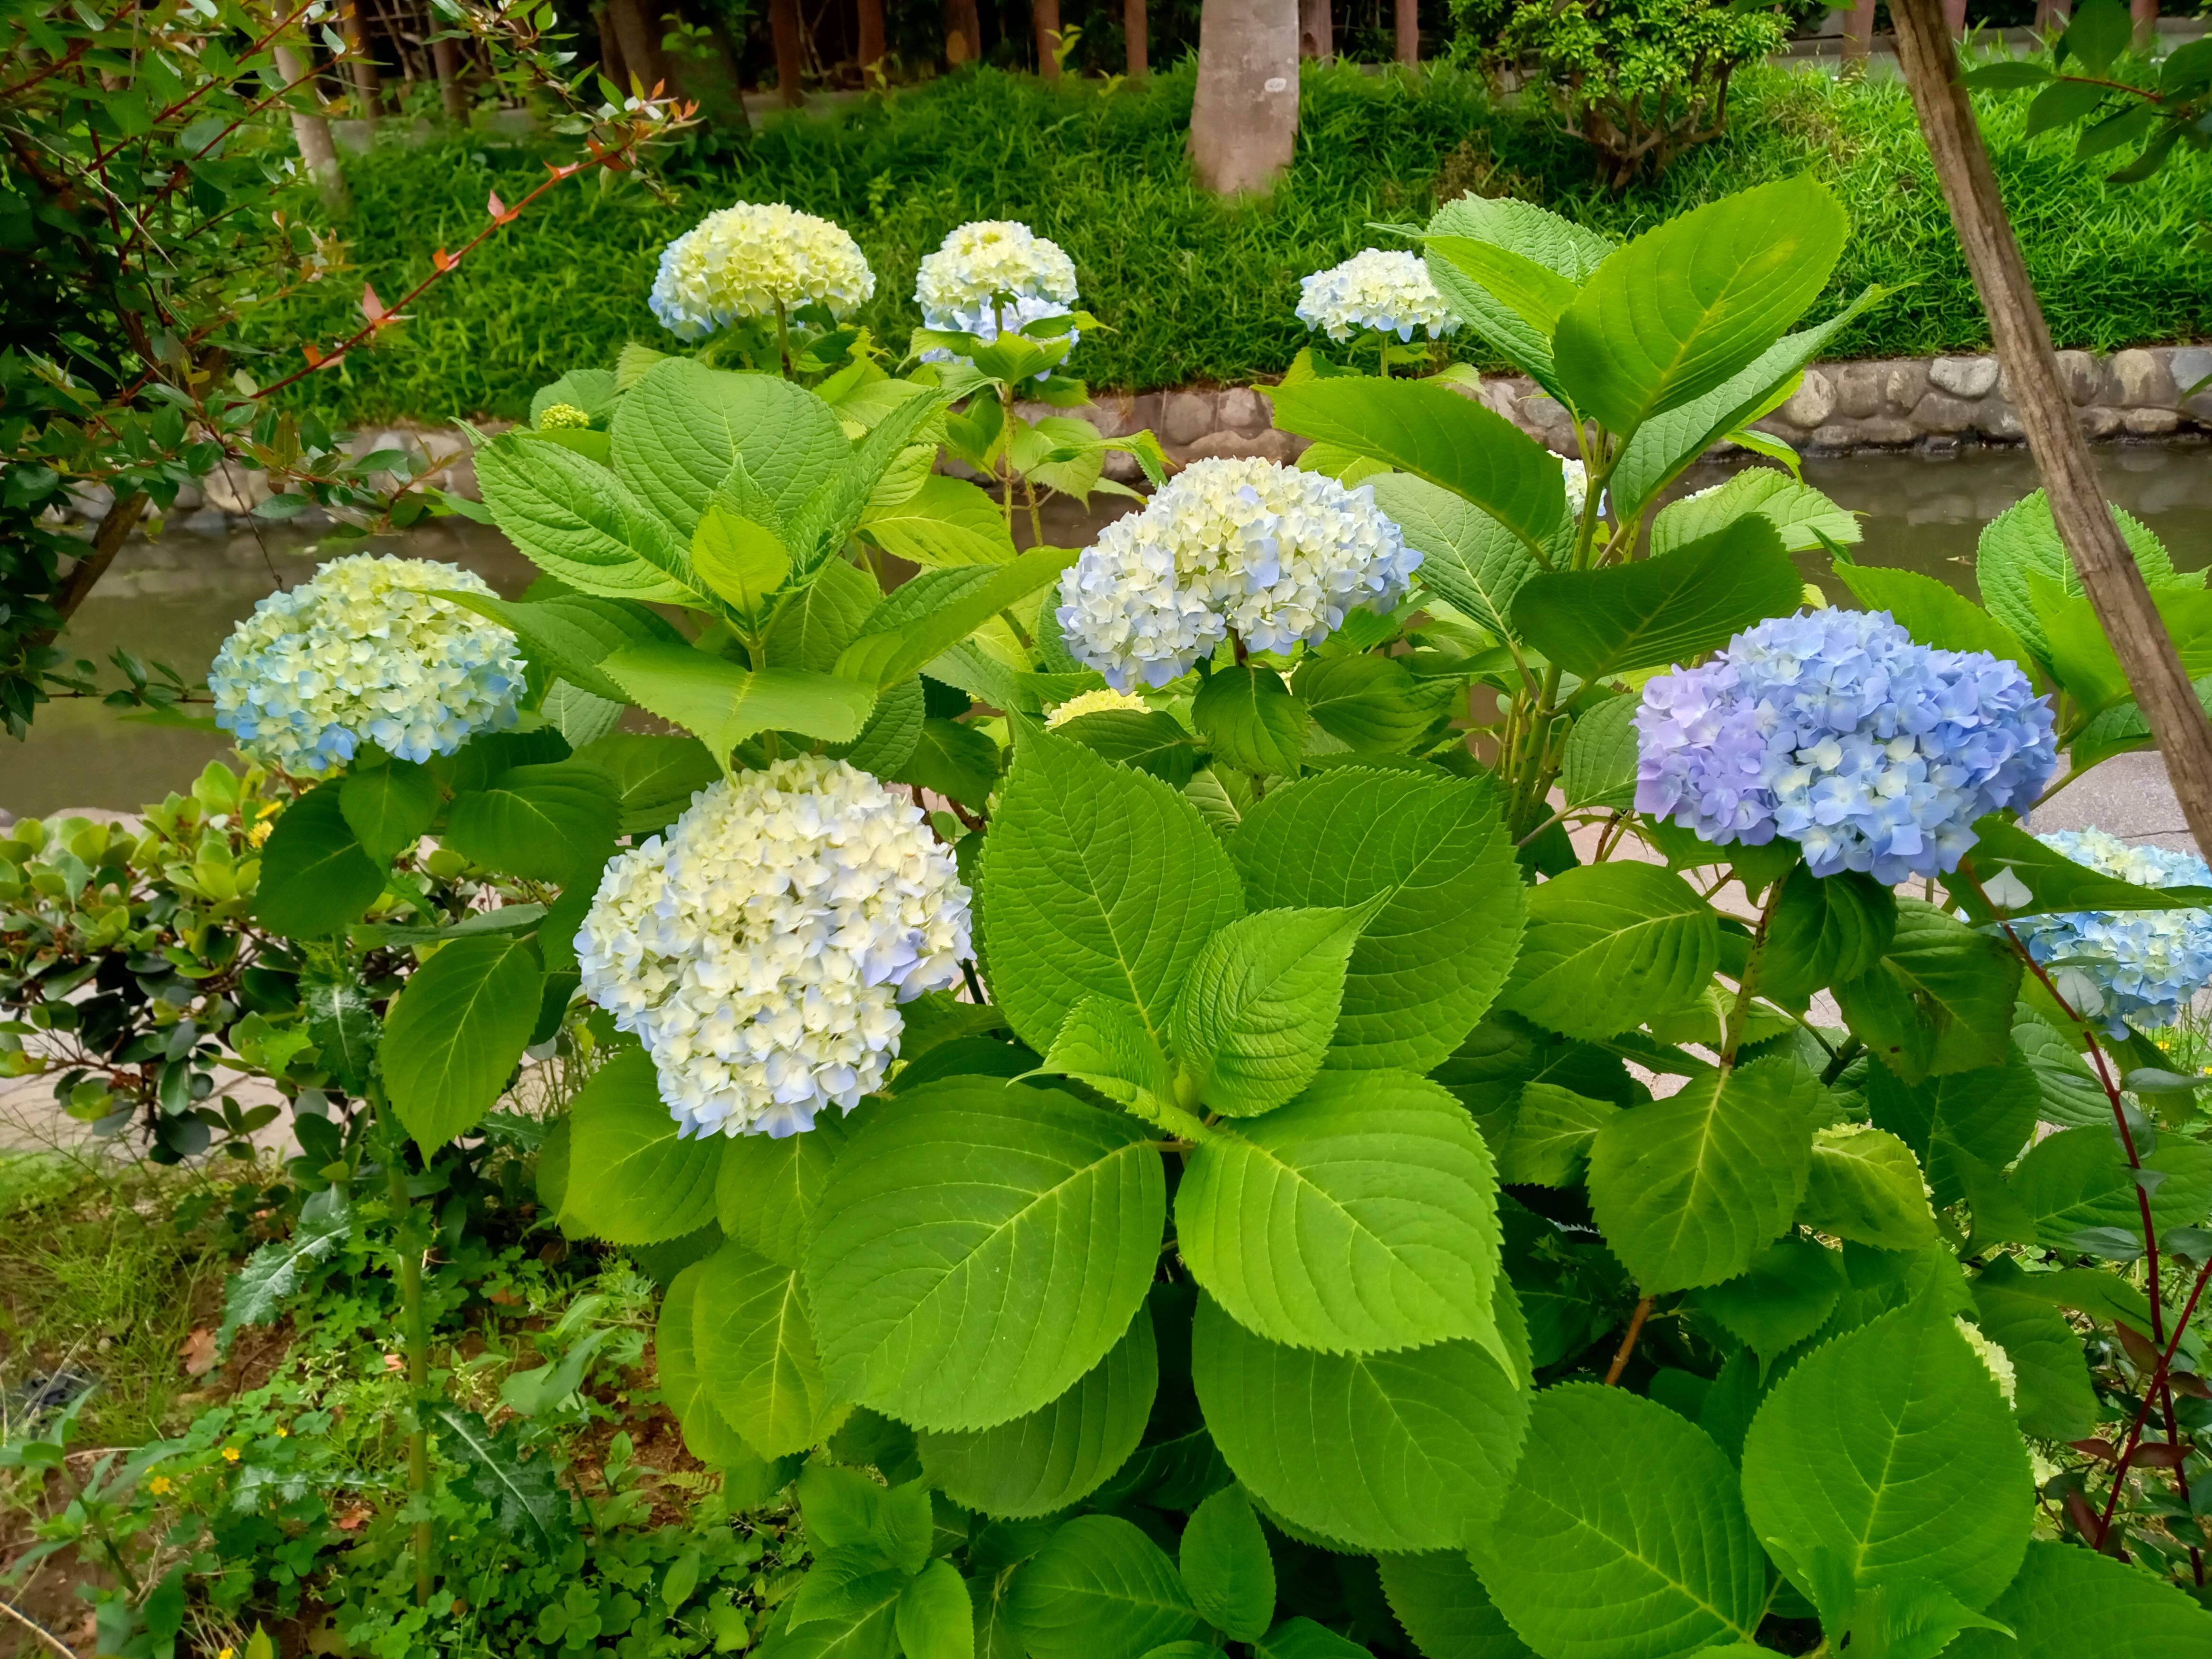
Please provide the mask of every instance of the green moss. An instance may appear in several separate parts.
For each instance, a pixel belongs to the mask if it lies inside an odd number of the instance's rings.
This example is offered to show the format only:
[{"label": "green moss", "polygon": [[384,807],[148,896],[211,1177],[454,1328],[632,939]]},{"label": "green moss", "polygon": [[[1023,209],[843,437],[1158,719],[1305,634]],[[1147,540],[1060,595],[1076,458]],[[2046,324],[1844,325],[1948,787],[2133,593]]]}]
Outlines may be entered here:
[{"label": "green moss", "polygon": [[[644,305],[660,246],[709,209],[733,199],[781,200],[839,221],[857,236],[878,274],[878,295],[862,319],[896,347],[918,319],[909,298],[916,262],[953,225],[975,217],[1020,217],[1070,249],[1088,305],[1115,331],[1087,337],[1073,365],[1094,384],[1138,389],[1198,381],[1238,383],[1280,372],[1305,337],[1293,314],[1299,276],[1387,238],[1370,223],[1414,220],[1467,185],[1526,196],[1622,236],[1726,192],[1809,167],[1839,192],[1856,227],[1824,308],[1867,282],[1908,286],[1839,343],[1840,356],[1922,354],[1983,348],[1987,329],[1901,84],[1763,68],[1739,76],[1729,136],[1680,160],[1659,182],[1615,196],[1595,181],[1587,155],[1524,112],[1495,106],[1474,80],[1440,70],[1419,84],[1340,68],[1311,77],[1294,171],[1266,203],[1224,206],[1193,187],[1184,150],[1191,82],[1188,64],[1141,88],[1064,87],[994,72],[964,75],[826,117],[779,122],[738,152],[679,161],[666,203],[624,183],[604,193],[591,180],[560,186],[424,299],[403,335],[305,383],[302,395],[345,420],[521,414],[532,390],[573,365],[608,363],[625,339],[667,342]],[[2212,332],[2212,247],[2200,204],[2212,198],[2212,155],[2185,156],[2147,186],[2114,187],[2071,161],[2069,137],[2020,138],[2025,100],[1983,109],[1999,174],[2058,343],[2102,349]],[[477,142],[425,149],[381,148],[352,168],[360,211],[349,233],[356,268],[263,313],[264,339],[293,367],[301,337],[328,340],[357,325],[358,277],[392,297],[422,276],[433,247],[458,246],[480,228],[491,190],[512,201],[543,175],[541,152]]]}]

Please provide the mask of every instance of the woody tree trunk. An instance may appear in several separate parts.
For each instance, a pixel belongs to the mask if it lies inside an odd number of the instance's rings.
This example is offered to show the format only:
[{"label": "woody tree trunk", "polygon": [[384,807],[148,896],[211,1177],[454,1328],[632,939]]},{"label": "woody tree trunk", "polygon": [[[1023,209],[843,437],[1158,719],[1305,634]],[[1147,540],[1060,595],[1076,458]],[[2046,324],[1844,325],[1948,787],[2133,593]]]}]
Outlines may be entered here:
[{"label": "woody tree trunk", "polygon": [[1142,78],[1148,74],[1148,18],[1146,0],[1124,0],[1123,9],[1126,54],[1126,74],[1132,79]]},{"label": "woody tree trunk", "polygon": [[279,44],[273,47],[274,60],[283,82],[295,88],[289,99],[290,118],[301,161],[314,180],[325,210],[337,218],[349,216],[353,205],[349,187],[340,167],[329,123],[319,112],[321,103],[312,82],[307,59],[295,46]]},{"label": "woody tree trunk", "polygon": [[613,5],[610,3],[595,8],[593,16],[597,27],[602,75],[618,88],[626,89],[629,82],[629,73],[623,61],[617,29],[613,14]]},{"label": "woody tree trunk", "polygon": [[660,46],[661,27],[657,9],[649,6],[645,0],[609,0],[608,10],[624,70],[647,94],[666,82],[667,71]]},{"label": "woody tree trunk", "polygon": [[1299,0],[1299,55],[1302,59],[1327,59],[1334,57],[1333,21],[1330,0]]},{"label": "woody tree trunk", "polygon": [[2060,535],[2157,742],[2199,851],[2212,855],[2212,729],[2136,565],[2112,519],[2084,437],[2060,381],[2053,343],[2028,276],[1972,110],[1940,0],[1891,0],[1899,57],[1923,134],[1990,325],[1993,339]]},{"label": "woody tree trunk", "polygon": [[1191,123],[1190,145],[1194,174],[1202,187],[1222,195],[1266,191],[1293,160],[1298,112],[1297,0],[1203,0],[1198,73]]},{"label": "woody tree trunk", "polygon": [[1858,3],[1844,13],[1844,32],[1841,55],[1846,61],[1867,59],[1870,55],[1876,0],[1858,0]]},{"label": "woody tree trunk", "polygon": [[468,114],[467,92],[461,81],[462,64],[457,42],[451,38],[438,38],[431,43],[431,56],[440,90],[441,111],[447,119],[458,125],[465,123]]},{"label": "woody tree trunk", "polygon": [[1061,23],[1059,0],[1033,0],[1032,8],[1037,61],[1039,73],[1047,78],[1057,79],[1061,72],[1056,54],[1061,41]]},{"label": "woody tree trunk", "polygon": [[956,65],[978,60],[981,56],[981,19],[977,0],[945,0],[945,15],[947,63]]},{"label": "woody tree trunk", "polygon": [[1418,66],[1419,60],[1419,39],[1418,0],[1395,0],[1395,62],[1410,68]]},{"label": "woody tree trunk", "polygon": [[883,0],[857,0],[857,58],[865,76],[871,69],[881,64],[886,55],[886,33]]},{"label": "woody tree trunk", "polygon": [[357,118],[373,125],[380,114],[380,84],[378,69],[371,51],[368,33],[362,13],[360,0],[347,0],[343,14],[351,79],[355,90]]},{"label": "woody tree trunk", "polygon": [[802,87],[803,58],[801,25],[797,0],[770,0],[769,16],[780,99],[786,106],[798,106],[805,101]]}]

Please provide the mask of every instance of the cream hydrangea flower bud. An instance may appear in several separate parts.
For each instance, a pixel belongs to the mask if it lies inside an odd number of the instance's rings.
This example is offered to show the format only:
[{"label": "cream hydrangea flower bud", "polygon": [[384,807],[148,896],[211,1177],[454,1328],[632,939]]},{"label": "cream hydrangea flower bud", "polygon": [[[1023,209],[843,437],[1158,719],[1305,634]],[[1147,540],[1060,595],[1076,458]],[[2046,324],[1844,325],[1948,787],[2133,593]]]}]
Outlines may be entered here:
[{"label": "cream hydrangea flower bud", "polygon": [[1357,605],[1387,611],[1403,595],[1423,555],[1407,545],[1397,526],[1376,507],[1372,490],[1255,458],[1215,458],[1194,462],[1138,512],[1111,523],[1062,576],[1057,617],[1070,652],[1125,692],[1135,684],[1165,685],[1210,653],[1232,630],[1253,649],[1280,652],[1326,639]]},{"label": "cream hydrangea flower bud", "polygon": [[1963,1318],[1954,1316],[1954,1322],[1959,1331],[1997,1382],[2008,1406],[2014,1402],[2017,1390],[2016,1370],[2005,1349],[1984,1335],[1978,1327]]},{"label": "cream hydrangea flower bud", "polygon": [[1139,696],[1110,689],[1084,691],[1055,708],[1047,715],[1046,729],[1052,729],[1088,714],[1119,710],[1142,713],[1150,712],[1150,706]]},{"label": "cream hydrangea flower bud", "polygon": [[686,1133],[789,1134],[809,1128],[823,1106],[851,1107],[882,1083],[902,1034],[898,1003],[957,983],[970,946],[969,893],[958,881],[952,854],[933,838],[919,808],[845,762],[803,756],[718,782],[700,793],[668,833],[610,861],[575,944],[584,992],[641,1039],[655,1064],[661,1097]]},{"label": "cream hydrangea flower bud", "polygon": [[875,278],[856,242],[842,228],[784,205],[740,203],[710,214],[665,247],[648,303],[655,316],[681,339],[700,340],[737,321],[769,318],[818,301],[841,321],[873,296]]},{"label": "cream hydrangea flower bud", "polygon": [[306,584],[264,599],[228,636],[209,672],[216,720],[248,757],[301,773],[320,773],[345,766],[365,743],[414,763],[454,751],[479,731],[513,726],[526,671],[511,631],[435,594],[440,588],[491,594],[493,590],[475,574],[446,562],[360,554],[327,562]]}]

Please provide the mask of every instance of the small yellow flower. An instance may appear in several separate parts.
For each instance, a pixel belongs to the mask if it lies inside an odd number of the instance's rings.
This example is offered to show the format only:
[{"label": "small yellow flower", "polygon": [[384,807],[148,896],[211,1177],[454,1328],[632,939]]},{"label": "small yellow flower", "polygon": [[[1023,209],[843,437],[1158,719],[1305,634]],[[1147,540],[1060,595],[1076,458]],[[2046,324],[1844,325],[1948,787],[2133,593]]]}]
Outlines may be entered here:
[{"label": "small yellow flower", "polygon": [[277,1437],[289,1437],[289,1427],[279,1425],[275,1431]]},{"label": "small yellow flower", "polygon": [[229,1646],[225,1646],[219,1650],[216,1659],[235,1659],[235,1650]]},{"label": "small yellow flower", "polygon": [[155,1475],[149,1482],[149,1489],[152,1494],[157,1497],[165,1495],[173,1490],[173,1483],[169,1478],[164,1475]]},{"label": "small yellow flower", "polygon": [[234,1446],[226,1446],[222,1452],[222,1458],[228,1462],[235,1463],[240,1461],[241,1455],[240,1449]]}]

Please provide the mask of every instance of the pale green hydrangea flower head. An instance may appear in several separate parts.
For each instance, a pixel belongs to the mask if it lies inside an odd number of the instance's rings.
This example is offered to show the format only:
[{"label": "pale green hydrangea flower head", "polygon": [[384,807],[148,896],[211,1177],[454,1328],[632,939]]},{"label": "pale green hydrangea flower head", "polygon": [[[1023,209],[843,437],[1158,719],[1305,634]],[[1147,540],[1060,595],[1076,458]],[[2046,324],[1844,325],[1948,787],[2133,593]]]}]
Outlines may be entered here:
[{"label": "pale green hydrangea flower head", "polygon": [[665,248],[647,304],[664,325],[684,340],[703,339],[735,322],[769,318],[819,302],[841,321],[873,296],[876,279],[857,243],[840,226],[783,205],[740,203],[710,214]]}]

